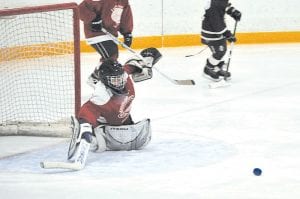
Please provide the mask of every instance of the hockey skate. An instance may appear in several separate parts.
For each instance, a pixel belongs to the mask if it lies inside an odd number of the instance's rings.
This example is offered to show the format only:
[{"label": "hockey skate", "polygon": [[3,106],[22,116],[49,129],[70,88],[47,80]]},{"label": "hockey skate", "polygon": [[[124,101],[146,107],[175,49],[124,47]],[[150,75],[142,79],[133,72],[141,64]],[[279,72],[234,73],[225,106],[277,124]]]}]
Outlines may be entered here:
[{"label": "hockey skate", "polygon": [[219,74],[220,76],[224,78],[224,80],[228,81],[229,80],[231,79],[231,74],[232,73],[228,72],[227,67],[227,63],[226,65],[224,61],[222,61],[216,66],[220,69]]},{"label": "hockey skate", "polygon": [[206,65],[204,69],[204,74],[203,72],[204,77],[215,82],[217,82],[221,80],[219,72],[221,70],[217,67]]},{"label": "hockey skate", "polygon": [[215,66],[211,64],[207,61],[207,63],[204,69],[204,74],[203,72],[204,77],[212,81],[208,85],[209,88],[215,88],[226,87],[230,85],[231,84],[227,81],[230,80],[231,75],[230,72],[227,71],[222,68],[225,66],[225,65],[223,61],[219,63],[219,64]]},{"label": "hockey skate", "polygon": [[224,65],[225,65],[223,61],[219,63],[219,64],[215,66],[208,62],[207,60],[207,63],[205,67],[204,68],[204,74],[203,74],[206,78],[215,82],[216,82],[220,81],[224,79],[225,80],[229,80],[231,76],[230,72],[227,71],[223,69]]}]

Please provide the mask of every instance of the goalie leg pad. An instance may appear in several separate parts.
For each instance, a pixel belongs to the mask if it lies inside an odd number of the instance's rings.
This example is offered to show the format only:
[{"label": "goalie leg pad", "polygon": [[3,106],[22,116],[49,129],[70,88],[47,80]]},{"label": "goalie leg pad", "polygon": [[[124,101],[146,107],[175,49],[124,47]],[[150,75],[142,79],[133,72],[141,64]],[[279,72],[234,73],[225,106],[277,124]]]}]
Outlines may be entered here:
[{"label": "goalie leg pad", "polygon": [[87,158],[90,147],[90,143],[84,139],[82,139],[77,148],[76,152],[74,156],[74,162],[77,163],[77,162],[81,164],[81,165],[85,165]]},{"label": "goalie leg pad", "polygon": [[[79,158],[78,153],[80,154],[81,148],[90,150],[89,149],[92,141],[92,127],[91,125],[87,123],[79,124],[78,120],[74,117],[71,117],[72,125],[72,134],[73,132],[69,146],[68,153],[68,160],[72,160],[76,161],[76,158]],[[87,148],[87,144],[89,145]]]},{"label": "goalie leg pad", "polygon": [[106,149],[115,151],[118,150],[136,150],[141,149],[148,145],[151,139],[151,133],[150,119],[146,119],[132,125],[110,126],[102,126],[99,128],[95,129],[95,133],[97,138],[97,141],[99,136],[105,139],[105,141]]},{"label": "goalie leg pad", "polygon": [[78,121],[75,117],[71,116],[71,124],[72,134],[69,146],[68,153],[68,159],[69,159],[74,156],[76,149],[77,146],[80,141],[81,136],[80,133],[80,125]]}]

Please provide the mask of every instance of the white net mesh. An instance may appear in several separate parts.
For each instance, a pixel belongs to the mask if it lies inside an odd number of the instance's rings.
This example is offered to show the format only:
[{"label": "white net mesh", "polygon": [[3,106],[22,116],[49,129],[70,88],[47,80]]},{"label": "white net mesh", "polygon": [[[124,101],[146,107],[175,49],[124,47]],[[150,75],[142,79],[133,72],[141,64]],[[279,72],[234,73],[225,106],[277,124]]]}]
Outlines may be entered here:
[{"label": "white net mesh", "polygon": [[0,96],[1,101],[0,106],[0,130],[3,134],[5,126],[14,124],[19,126],[24,123],[28,126],[34,126],[40,124],[48,126],[54,126],[59,123],[67,123],[71,115],[75,115],[75,106],[76,102],[75,93],[75,83],[76,79],[75,70],[76,60],[74,54],[76,46],[74,48],[74,9],[69,9],[46,11],[42,9],[41,11],[34,10],[34,13],[25,13],[11,16],[7,15],[1,17],[1,10],[0,13],[0,85],[1,89]]}]

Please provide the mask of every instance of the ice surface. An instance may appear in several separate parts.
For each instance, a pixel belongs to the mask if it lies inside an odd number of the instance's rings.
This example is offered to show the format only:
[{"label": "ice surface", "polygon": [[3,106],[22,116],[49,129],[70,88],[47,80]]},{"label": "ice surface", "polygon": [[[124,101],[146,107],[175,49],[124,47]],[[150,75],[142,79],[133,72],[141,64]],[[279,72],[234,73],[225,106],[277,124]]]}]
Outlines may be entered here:
[{"label": "ice surface", "polygon": [[[152,120],[153,138],[149,145],[144,150],[95,153],[90,153],[85,170],[73,172],[63,170],[44,170],[39,167],[39,162],[45,160],[65,160],[68,143],[67,139],[48,138],[0,137],[0,150],[2,154],[0,160],[0,197],[6,199],[31,198],[69,198],[73,199],[92,198],[102,199],[127,198],[149,199],[168,198],[203,198],[230,199],[234,198],[273,199],[279,198],[298,199],[300,195],[300,92],[300,67],[299,63],[300,51],[300,44],[274,44],[270,45],[238,45],[234,47],[230,69],[232,73],[232,84],[228,88],[208,89],[208,81],[201,76],[206,57],[210,54],[208,50],[196,56],[188,58],[184,56],[200,51],[202,47],[167,48],[159,49],[164,56],[157,65],[160,71],[175,79],[195,79],[196,86],[176,86],[155,72],[152,80],[136,84],[136,96],[132,112],[133,119],[137,121],[148,117]],[[99,58],[97,54],[83,54],[82,59],[82,102],[89,98],[91,90],[84,81],[97,63]],[[262,176],[254,176],[251,171],[256,167],[262,168]],[[123,63],[131,54],[122,50],[120,59]]]}]

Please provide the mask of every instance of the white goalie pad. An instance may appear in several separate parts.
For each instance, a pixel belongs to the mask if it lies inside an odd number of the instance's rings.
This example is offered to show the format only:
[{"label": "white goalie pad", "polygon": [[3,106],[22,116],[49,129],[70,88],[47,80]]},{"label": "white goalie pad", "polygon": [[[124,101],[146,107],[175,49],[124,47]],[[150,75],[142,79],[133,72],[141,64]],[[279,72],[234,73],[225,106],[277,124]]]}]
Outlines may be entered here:
[{"label": "white goalie pad", "polygon": [[110,126],[100,126],[94,129],[95,134],[98,142],[99,148],[98,152],[102,152],[104,148],[107,150],[111,150],[115,151],[118,150],[136,150],[144,148],[151,140],[151,133],[150,119],[146,119],[132,125]]}]

